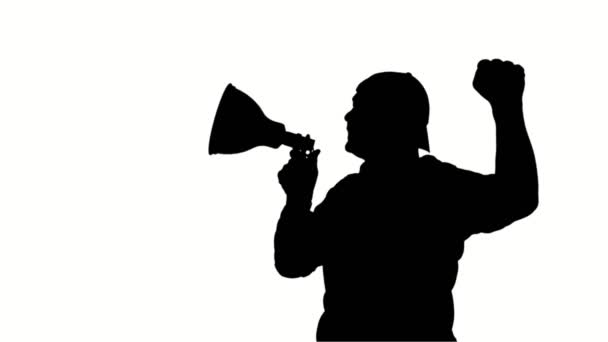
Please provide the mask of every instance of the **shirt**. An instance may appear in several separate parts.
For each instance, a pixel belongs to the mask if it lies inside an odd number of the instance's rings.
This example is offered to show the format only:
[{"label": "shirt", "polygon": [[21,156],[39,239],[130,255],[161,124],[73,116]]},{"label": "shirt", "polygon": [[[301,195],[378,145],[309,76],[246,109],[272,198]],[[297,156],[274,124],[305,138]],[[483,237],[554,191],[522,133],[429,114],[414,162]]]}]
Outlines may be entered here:
[{"label": "shirt", "polygon": [[455,283],[459,260],[463,253],[465,240],[475,233],[496,231],[512,222],[501,200],[494,175],[484,175],[458,168],[428,155],[407,166],[396,163],[393,167],[378,167],[364,162],[359,173],[347,176],[329,191],[325,199],[301,222],[287,222],[293,217],[286,206],[279,223],[275,244],[277,268],[284,260],[293,270],[293,276],[306,276],[322,265],[326,291],[324,297],[324,312],[318,325],[317,340],[431,340],[436,341],[455,340],[452,330],[454,311],[451,291]]}]

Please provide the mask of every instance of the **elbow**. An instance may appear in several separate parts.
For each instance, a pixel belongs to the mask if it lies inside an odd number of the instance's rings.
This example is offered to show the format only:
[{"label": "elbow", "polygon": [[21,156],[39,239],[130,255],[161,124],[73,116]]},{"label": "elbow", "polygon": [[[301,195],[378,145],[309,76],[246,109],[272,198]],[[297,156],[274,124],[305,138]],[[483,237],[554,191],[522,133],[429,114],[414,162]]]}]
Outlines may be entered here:
[{"label": "elbow", "polygon": [[516,208],[514,218],[516,220],[522,219],[529,216],[534,212],[535,212],[538,207],[539,202],[538,197],[538,191],[532,194],[528,194],[522,198],[518,202],[515,206]]},{"label": "elbow", "polygon": [[527,196],[527,200],[525,202],[524,210],[525,216],[528,216],[532,214],[538,208],[539,202],[538,188],[536,188],[532,193]]},{"label": "elbow", "polygon": [[511,180],[509,181],[495,177],[494,178],[497,182],[497,187],[500,194],[500,201],[505,211],[504,212],[511,223],[529,216],[538,209],[539,201],[538,183],[536,181],[526,180],[521,180],[517,182]]},{"label": "elbow", "polygon": [[275,268],[279,274],[283,277],[292,279],[295,278],[305,277],[312,273],[316,268],[313,264],[306,262],[303,260],[292,255],[287,256],[282,253],[277,253],[275,250]]},{"label": "elbow", "polygon": [[277,261],[275,261],[275,268],[279,274],[283,277],[291,279],[293,279],[307,276],[310,273],[303,272],[300,268],[294,267],[291,265],[288,266],[284,264]]},{"label": "elbow", "polygon": [[276,268],[278,272],[282,277],[292,279],[299,278],[303,276],[300,273],[296,272],[292,269],[280,267],[277,266]]},{"label": "elbow", "polygon": [[532,214],[538,208],[539,202],[538,197],[538,193],[536,193],[533,200],[530,204],[529,209],[528,207],[529,212],[528,215]]}]

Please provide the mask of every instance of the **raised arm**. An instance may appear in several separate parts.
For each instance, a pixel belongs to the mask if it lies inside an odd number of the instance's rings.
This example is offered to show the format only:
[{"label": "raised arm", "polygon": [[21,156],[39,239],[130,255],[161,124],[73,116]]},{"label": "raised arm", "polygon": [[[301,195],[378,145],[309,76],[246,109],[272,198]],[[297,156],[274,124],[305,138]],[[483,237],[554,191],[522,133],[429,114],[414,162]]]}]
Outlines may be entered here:
[{"label": "raised arm", "polygon": [[302,151],[292,150],[290,160],[279,173],[279,181],[286,194],[286,204],[279,219],[274,241],[275,249],[275,267],[282,276],[290,278],[303,277],[313,272],[320,263],[319,250],[318,252],[319,238],[315,224],[314,215],[311,211],[311,201],[318,173],[317,166],[318,149],[307,155]]},{"label": "raised arm", "polygon": [[496,159],[495,174],[490,176],[497,199],[497,205],[502,206],[501,213],[502,226],[527,216],[535,210],[538,204],[538,184],[537,171],[534,153],[525,125],[522,104],[522,99],[525,82],[524,70],[521,66],[508,61],[494,60],[483,60],[479,62],[477,70],[473,83],[474,88],[490,103],[496,125]]}]

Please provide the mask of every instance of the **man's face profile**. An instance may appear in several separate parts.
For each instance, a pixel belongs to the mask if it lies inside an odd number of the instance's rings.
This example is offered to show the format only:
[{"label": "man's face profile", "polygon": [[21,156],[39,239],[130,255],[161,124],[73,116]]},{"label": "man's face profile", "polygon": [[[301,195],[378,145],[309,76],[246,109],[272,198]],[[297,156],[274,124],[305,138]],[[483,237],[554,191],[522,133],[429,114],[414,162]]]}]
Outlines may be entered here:
[{"label": "man's face profile", "polygon": [[353,106],[351,110],[346,114],[345,119],[347,123],[347,142],[345,148],[347,151],[365,160],[365,149],[366,143],[364,139],[364,132],[366,124],[365,122],[371,115],[371,113],[366,113],[365,107],[361,104],[363,95],[356,93],[352,100]]},{"label": "man's face profile", "polygon": [[348,137],[345,149],[349,152],[362,159],[366,160],[374,156],[386,153],[402,146],[411,140],[405,123],[400,118],[405,110],[404,105],[398,101],[391,101],[375,96],[374,92],[366,90],[358,90],[353,98],[353,107],[346,115]]}]

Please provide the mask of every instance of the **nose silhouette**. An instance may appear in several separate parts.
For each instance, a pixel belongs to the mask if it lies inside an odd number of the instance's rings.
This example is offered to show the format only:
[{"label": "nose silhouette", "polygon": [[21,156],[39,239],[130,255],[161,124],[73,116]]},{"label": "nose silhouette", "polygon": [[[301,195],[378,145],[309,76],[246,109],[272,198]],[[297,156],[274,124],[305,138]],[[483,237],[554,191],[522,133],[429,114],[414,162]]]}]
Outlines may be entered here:
[{"label": "nose silhouette", "polygon": [[355,112],[354,108],[352,109],[345,114],[344,120],[348,122],[351,121],[354,115],[354,110]]}]

